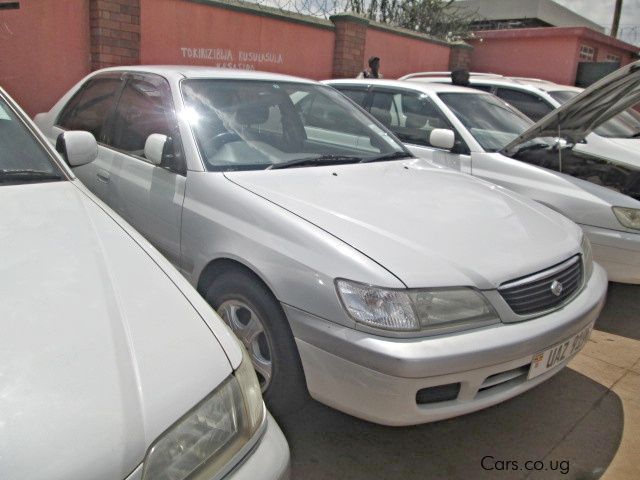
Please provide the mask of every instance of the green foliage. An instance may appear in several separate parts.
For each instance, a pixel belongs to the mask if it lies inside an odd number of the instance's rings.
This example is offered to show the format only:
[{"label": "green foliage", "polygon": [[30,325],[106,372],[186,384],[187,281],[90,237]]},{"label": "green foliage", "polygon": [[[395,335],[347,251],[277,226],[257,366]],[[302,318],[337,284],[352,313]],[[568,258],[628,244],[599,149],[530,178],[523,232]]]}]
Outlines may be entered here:
[{"label": "green foliage", "polygon": [[455,5],[453,0],[348,0],[346,10],[350,12],[362,15],[369,19],[394,26],[402,27],[448,41],[463,40],[472,36],[470,24],[475,14]]}]

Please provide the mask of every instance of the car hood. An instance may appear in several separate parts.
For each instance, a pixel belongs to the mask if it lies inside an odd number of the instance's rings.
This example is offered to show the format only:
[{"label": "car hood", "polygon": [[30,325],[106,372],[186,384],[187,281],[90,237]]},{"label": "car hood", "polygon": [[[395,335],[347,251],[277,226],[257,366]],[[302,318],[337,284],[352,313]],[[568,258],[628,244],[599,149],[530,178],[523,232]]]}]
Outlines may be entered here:
[{"label": "car hood", "polygon": [[0,250],[4,253],[0,268],[0,325],[0,478],[59,479],[122,479],[141,463],[148,447],[160,434],[232,373],[228,357],[209,327],[171,278],[179,273],[161,267],[102,206],[72,181],[0,187]]},{"label": "car hood", "polygon": [[403,161],[280,170],[226,173],[227,178],[239,185],[303,218],[342,240],[380,264],[409,287],[467,285],[482,288],[494,288],[505,281],[538,271],[568,258],[579,250],[580,233],[576,225],[552,211],[501,188],[421,159]]},{"label": "car hood", "polygon": [[640,139],[611,138],[600,136],[594,133],[592,133],[586,137],[586,142],[576,144],[573,148],[574,150],[605,159],[615,164],[633,168],[637,170],[640,169]]},{"label": "car hood", "polygon": [[555,137],[560,136],[574,144],[580,142],[592,131],[610,118],[640,101],[640,60],[623,67],[590,86],[578,95],[554,110],[517,137],[503,148],[501,152],[509,156],[514,153],[520,144],[539,137]]}]

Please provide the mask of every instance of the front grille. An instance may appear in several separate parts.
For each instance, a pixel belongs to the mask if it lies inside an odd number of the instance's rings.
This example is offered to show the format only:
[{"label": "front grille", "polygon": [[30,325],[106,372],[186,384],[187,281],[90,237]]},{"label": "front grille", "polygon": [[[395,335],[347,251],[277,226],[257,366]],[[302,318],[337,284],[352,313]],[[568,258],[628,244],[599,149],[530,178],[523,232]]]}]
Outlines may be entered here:
[{"label": "front grille", "polygon": [[[563,263],[549,269],[527,277],[508,282],[499,288],[499,292],[510,307],[516,314],[527,315],[539,313],[559,306],[571,297],[579,288],[582,282],[583,272],[580,256],[576,256]],[[552,287],[555,281],[562,285],[561,291],[554,293]]]}]

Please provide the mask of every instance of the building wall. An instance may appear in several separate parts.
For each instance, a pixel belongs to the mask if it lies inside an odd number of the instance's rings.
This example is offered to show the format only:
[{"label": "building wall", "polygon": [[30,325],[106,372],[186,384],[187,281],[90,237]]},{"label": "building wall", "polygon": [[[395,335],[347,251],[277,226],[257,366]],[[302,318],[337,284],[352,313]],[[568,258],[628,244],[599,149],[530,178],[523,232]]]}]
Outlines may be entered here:
[{"label": "building wall", "polygon": [[0,9],[0,85],[30,114],[48,110],[63,93],[90,71],[89,8],[89,0],[31,0],[19,2],[21,8],[13,10]]},{"label": "building wall", "polygon": [[471,58],[471,71],[490,72],[499,74],[540,78],[563,84],[574,85],[580,56],[580,49],[583,44],[596,49],[594,61],[605,61],[607,54],[619,56],[622,66],[633,61],[632,55],[637,48],[587,28],[533,28],[535,29],[499,30],[477,32],[478,38],[471,42],[474,48]]},{"label": "building wall", "polygon": [[409,36],[401,35],[392,31],[380,29],[370,25],[366,34],[366,41],[364,58],[365,62],[374,55],[381,58],[381,71],[385,78],[397,78],[411,72],[432,70],[437,71],[448,70],[451,47],[447,44],[433,42],[417,37],[413,38]]},{"label": "building wall", "polygon": [[260,15],[210,4],[181,0],[141,0],[141,64],[184,64],[244,68],[296,75],[318,79],[331,77],[333,62],[334,34],[332,25],[316,26],[312,23],[293,22],[264,15]]},{"label": "building wall", "polygon": [[576,37],[557,37],[547,38],[532,37],[528,38],[484,38],[482,42],[473,41],[474,50],[471,59],[471,71],[496,73],[506,75],[540,78],[564,84],[574,84],[577,65],[577,54],[578,42]]}]

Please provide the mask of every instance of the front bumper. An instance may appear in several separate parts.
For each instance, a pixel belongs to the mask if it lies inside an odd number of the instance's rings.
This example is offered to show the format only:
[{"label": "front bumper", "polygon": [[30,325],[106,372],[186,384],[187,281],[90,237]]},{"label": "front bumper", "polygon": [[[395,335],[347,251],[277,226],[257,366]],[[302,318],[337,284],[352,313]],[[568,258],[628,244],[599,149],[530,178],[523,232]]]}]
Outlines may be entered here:
[{"label": "front bumper", "polygon": [[612,230],[596,227],[584,225],[580,225],[592,244],[594,258],[606,271],[610,281],[635,284],[640,284],[640,234]]},{"label": "front bumper", "polygon": [[[538,377],[528,380],[525,372],[534,354],[565,340],[596,321],[606,298],[607,276],[597,263],[589,282],[577,297],[564,307],[545,316],[517,323],[503,324],[447,335],[405,339],[381,337],[340,326],[289,306],[284,306],[291,325],[302,362],[310,394],[319,401],[360,418],[386,425],[409,425],[430,422],[469,413],[495,404],[517,395],[541,383],[559,371],[569,360]],[[454,400],[418,405],[416,398],[417,392],[425,388],[460,383],[460,391]],[[496,378],[505,378],[504,382],[487,386],[488,376],[493,384]]]},{"label": "front bumper", "polygon": [[276,422],[271,415],[267,412],[267,427],[265,433],[254,447],[235,468],[224,477],[224,480],[253,480],[258,478],[272,480],[289,480],[290,466],[290,454],[288,444],[282,432]]}]

